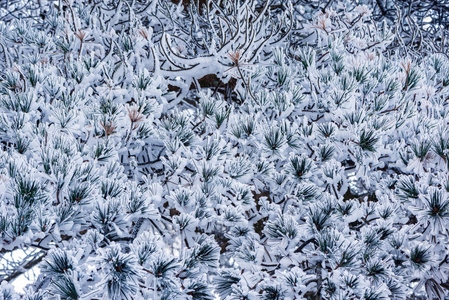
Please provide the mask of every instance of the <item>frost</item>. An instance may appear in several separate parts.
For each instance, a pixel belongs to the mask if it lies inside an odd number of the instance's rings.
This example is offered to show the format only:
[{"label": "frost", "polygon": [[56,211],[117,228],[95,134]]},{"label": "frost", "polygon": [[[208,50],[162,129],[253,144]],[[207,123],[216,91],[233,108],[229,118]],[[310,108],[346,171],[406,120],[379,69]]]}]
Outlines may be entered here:
[{"label": "frost", "polygon": [[[435,21],[414,2],[405,8],[401,1],[246,1],[156,1],[14,1],[0,1],[0,264],[0,299],[353,299],[444,299],[448,294],[449,156],[448,112],[449,66],[446,47],[444,20]],[[16,288],[25,282],[30,284],[23,290]]]}]

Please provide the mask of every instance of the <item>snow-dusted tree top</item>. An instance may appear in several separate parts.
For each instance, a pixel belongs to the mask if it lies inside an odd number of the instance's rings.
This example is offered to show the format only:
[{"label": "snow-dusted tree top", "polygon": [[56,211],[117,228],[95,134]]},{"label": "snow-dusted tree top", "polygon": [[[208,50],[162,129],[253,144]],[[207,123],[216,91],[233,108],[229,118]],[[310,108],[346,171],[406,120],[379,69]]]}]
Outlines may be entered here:
[{"label": "snow-dusted tree top", "polygon": [[[325,3],[273,1],[184,1],[178,5],[165,0],[44,0],[0,2],[0,239],[0,299],[440,299],[448,295],[449,161],[449,62],[443,51],[421,35],[411,36],[387,19],[372,18],[369,6],[333,0]],[[12,285],[25,274],[40,271],[23,293],[17,294]]]}]

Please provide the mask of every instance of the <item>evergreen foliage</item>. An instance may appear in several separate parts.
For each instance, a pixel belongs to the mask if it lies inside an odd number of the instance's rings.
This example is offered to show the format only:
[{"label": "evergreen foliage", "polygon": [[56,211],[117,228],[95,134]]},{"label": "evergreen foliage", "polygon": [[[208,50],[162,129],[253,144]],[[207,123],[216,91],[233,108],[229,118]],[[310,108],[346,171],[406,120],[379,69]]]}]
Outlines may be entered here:
[{"label": "evergreen foliage", "polygon": [[[449,61],[443,40],[440,48],[432,46],[420,7],[405,20],[394,20],[390,1],[319,1],[230,1],[100,0],[29,1],[13,0],[0,3],[0,299],[421,299],[448,298],[449,192],[448,131]],[[21,293],[14,288],[27,275],[32,281]],[[397,13],[405,10],[398,4]]]}]

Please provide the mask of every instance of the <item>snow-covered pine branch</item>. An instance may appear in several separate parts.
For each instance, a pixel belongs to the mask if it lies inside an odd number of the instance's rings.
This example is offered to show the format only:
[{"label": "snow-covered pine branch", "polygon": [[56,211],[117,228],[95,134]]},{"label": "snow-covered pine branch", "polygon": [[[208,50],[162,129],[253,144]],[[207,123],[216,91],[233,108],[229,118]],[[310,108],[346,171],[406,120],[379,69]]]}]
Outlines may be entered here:
[{"label": "snow-covered pine branch", "polygon": [[[423,34],[421,48],[408,33],[417,29],[391,27],[391,6],[372,7],[341,1],[320,2],[228,1],[169,2],[160,0],[124,1],[41,1],[33,7],[30,1],[8,1],[0,4],[0,271],[0,296],[5,299],[444,299],[448,294],[449,284],[447,272],[449,208],[448,56]],[[25,275],[33,282],[23,291],[14,291]]]}]

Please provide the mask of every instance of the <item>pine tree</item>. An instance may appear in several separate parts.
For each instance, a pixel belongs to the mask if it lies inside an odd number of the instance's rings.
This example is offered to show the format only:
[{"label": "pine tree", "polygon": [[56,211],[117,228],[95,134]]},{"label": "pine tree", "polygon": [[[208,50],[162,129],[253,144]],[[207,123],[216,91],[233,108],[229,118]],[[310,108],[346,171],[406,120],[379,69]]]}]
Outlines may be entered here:
[{"label": "pine tree", "polygon": [[[0,2],[0,277],[1,299],[418,299],[443,299],[448,296],[448,245],[449,204],[447,111],[449,62],[444,42],[430,41],[421,6],[407,13],[408,18],[394,17],[390,1],[325,1],[182,1],[175,3],[160,0],[124,1],[13,1]],[[26,276],[31,283],[23,290],[16,288]],[[398,1],[397,13],[406,11]]]}]

